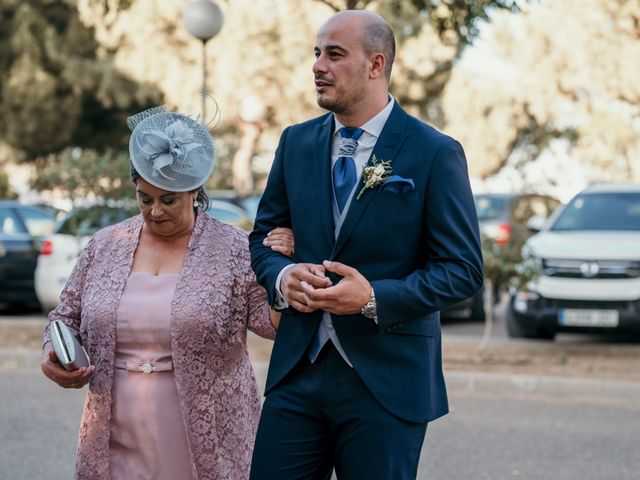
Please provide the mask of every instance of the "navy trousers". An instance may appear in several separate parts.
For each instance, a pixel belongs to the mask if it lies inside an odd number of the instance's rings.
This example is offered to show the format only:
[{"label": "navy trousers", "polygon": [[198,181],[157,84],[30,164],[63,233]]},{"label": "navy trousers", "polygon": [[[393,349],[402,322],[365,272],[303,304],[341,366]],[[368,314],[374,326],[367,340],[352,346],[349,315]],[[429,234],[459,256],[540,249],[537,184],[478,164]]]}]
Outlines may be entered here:
[{"label": "navy trousers", "polygon": [[312,365],[305,356],[294,370],[268,394],[264,403],[254,450],[250,478],[254,480],[329,480],[334,467],[338,480],[412,480],[416,478],[420,454],[426,431],[427,425],[407,422],[396,417],[385,410],[369,392],[353,369],[346,364],[330,341]]}]

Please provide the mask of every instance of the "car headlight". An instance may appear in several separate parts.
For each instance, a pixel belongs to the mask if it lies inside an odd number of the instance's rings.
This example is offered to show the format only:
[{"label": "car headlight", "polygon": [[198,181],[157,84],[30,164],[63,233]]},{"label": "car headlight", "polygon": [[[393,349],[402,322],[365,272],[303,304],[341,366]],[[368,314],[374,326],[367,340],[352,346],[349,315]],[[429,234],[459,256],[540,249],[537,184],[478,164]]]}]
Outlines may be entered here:
[{"label": "car headlight", "polygon": [[534,280],[538,277],[543,274],[543,259],[537,255],[527,242],[522,249],[522,262],[516,266],[516,270],[518,273],[526,282]]},{"label": "car headlight", "polygon": [[518,292],[534,292],[537,290],[536,285],[536,280],[543,274],[543,261],[533,250],[527,242],[522,248],[521,253],[521,261],[513,266],[513,275],[510,281],[510,291],[513,296]]},{"label": "car headlight", "polygon": [[517,292],[514,297],[513,304],[514,310],[520,313],[526,313],[528,309],[528,303],[536,300],[540,297],[537,293],[528,291],[526,292]]}]

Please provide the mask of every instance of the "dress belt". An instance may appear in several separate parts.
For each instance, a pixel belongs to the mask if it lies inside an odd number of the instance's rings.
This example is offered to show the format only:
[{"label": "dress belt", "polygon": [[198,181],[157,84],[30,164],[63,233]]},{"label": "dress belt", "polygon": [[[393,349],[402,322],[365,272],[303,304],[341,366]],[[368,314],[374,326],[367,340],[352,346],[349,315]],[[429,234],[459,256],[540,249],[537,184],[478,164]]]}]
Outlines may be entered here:
[{"label": "dress belt", "polygon": [[173,370],[173,365],[172,361],[158,362],[131,362],[119,359],[115,359],[114,364],[115,368],[132,371],[138,371],[149,374],[149,373],[156,372],[169,371]]}]

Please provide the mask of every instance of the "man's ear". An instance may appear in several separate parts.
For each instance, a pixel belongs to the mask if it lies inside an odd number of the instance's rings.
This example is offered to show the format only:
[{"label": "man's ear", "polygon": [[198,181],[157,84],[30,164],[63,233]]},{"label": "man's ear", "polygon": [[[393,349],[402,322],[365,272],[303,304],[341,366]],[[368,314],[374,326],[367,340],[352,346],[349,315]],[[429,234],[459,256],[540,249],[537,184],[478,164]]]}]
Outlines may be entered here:
[{"label": "man's ear", "polygon": [[383,54],[378,52],[379,53],[372,53],[369,58],[370,64],[370,73],[369,71],[370,78],[375,79],[385,76],[385,70],[386,60]]}]

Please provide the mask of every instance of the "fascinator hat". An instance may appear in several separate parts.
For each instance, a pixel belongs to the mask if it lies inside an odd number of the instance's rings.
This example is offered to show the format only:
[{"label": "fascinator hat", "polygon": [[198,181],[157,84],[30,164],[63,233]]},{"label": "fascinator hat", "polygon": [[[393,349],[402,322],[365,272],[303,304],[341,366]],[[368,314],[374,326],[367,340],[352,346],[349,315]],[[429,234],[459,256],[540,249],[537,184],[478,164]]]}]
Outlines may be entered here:
[{"label": "fascinator hat", "polygon": [[165,107],[156,107],[127,118],[127,125],[132,131],[129,143],[129,150],[132,166],[143,179],[155,187],[172,192],[192,191],[202,186],[212,173],[215,162],[215,151],[211,135],[206,126],[185,115],[166,111]]}]

